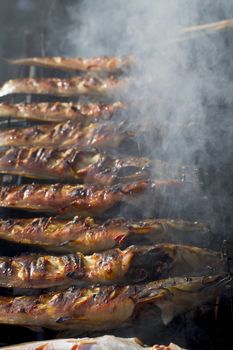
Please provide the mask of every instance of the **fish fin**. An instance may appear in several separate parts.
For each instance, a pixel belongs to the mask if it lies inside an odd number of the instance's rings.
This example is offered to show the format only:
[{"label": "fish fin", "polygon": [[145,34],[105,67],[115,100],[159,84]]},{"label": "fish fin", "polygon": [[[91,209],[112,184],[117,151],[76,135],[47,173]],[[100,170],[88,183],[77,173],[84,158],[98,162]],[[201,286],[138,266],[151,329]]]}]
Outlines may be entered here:
[{"label": "fish fin", "polygon": [[174,312],[171,306],[166,306],[168,307],[163,307],[161,310],[161,316],[162,320],[165,325],[169,324],[171,322],[175,315],[174,316]]},{"label": "fish fin", "polygon": [[150,296],[144,297],[140,299],[140,303],[148,303],[152,302],[150,303],[156,302],[156,306],[157,304],[157,299],[161,299],[161,295],[159,294],[155,296]]},{"label": "fish fin", "polygon": [[164,324],[166,325],[170,323],[176,315],[183,311],[186,311],[181,308],[180,308],[179,304],[175,304],[175,302],[173,302],[173,303],[166,300],[162,300],[157,302],[156,301],[156,306],[158,306],[160,308],[161,312],[161,318]]}]

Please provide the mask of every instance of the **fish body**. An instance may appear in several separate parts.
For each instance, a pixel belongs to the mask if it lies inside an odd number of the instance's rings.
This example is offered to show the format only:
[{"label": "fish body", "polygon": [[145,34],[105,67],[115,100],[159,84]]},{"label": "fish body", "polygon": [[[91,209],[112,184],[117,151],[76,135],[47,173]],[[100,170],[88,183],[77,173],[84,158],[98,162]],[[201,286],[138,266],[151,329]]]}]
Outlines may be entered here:
[{"label": "fish body", "polygon": [[78,214],[83,216],[92,215],[98,215],[103,213],[117,204],[127,202],[125,203],[130,203],[134,202],[143,195],[148,188],[148,182],[143,180],[130,184],[110,186],[90,185],[73,185],[53,184],[51,185],[29,184],[17,186],[4,186],[0,187],[0,206],[36,211],[51,212],[63,215],[76,215]]},{"label": "fish body", "polygon": [[77,285],[82,286],[98,284],[102,285],[115,284],[140,283],[153,280],[175,276],[186,276],[191,270],[193,276],[211,274],[215,274],[224,272],[224,264],[219,253],[195,247],[170,244],[166,243],[153,246],[132,246],[124,250],[118,248],[108,251],[87,256],[80,253],[58,256],[36,254],[17,257],[0,257],[0,287],[27,288],[53,288],[57,286],[68,287],[66,286]]},{"label": "fish body", "polygon": [[[0,207],[7,207],[42,212],[55,213],[67,217],[78,215],[85,216],[95,215],[97,216],[104,213],[118,204],[129,204],[136,207],[140,204],[147,205],[148,203],[159,208],[159,205],[170,198],[177,201],[185,199],[188,193],[195,190],[192,184],[187,183],[177,180],[140,180],[140,181],[124,184],[117,184],[112,186],[94,185],[89,184],[84,185],[52,184],[29,184],[18,186],[4,186],[0,187]],[[153,198],[153,202],[149,201]]]},{"label": "fish body", "polygon": [[148,219],[141,221],[128,221],[121,219],[113,219],[100,223],[89,217],[83,219],[79,217],[75,217],[71,220],[61,220],[51,217],[39,217],[41,218],[23,219],[16,219],[0,220],[0,238],[14,242],[29,245],[35,245],[51,251],[71,253],[78,251],[87,254],[103,251],[118,247],[125,247],[134,244],[157,244],[163,242],[170,242],[188,244],[201,244],[206,247],[210,241],[211,233],[209,227],[202,223],[179,220],[159,219]]},{"label": "fish body", "polygon": [[148,177],[150,172],[151,162],[149,159],[141,157],[140,158],[130,157],[124,159],[118,158],[114,158],[104,153],[100,153],[96,151],[77,150],[76,148],[58,149],[50,147],[34,147],[30,148],[24,147],[12,147],[0,150],[0,173],[21,175],[25,177],[66,181],[89,182],[94,182],[109,185],[118,182],[125,182],[137,180]]},{"label": "fish body", "polygon": [[90,184],[81,185],[61,184],[29,184],[18,186],[4,186],[0,187],[0,207],[7,207],[35,211],[53,213],[59,214],[64,217],[77,215],[86,216],[95,215],[97,216],[104,213],[118,204],[129,204],[134,206],[151,204],[154,209],[154,205],[159,208],[159,205],[169,199],[174,200],[184,200],[189,192],[195,190],[195,186],[189,184],[181,180],[142,180],[126,184],[116,184],[112,186],[105,186],[98,184],[94,185]]},{"label": "fish body", "polygon": [[169,346],[155,345],[152,347],[148,347],[144,346],[138,338],[122,338],[109,335],[105,335],[103,336],[94,338],[58,339],[25,343],[17,345],[2,347],[1,350],[144,350],[182,350],[180,347],[171,343]]},{"label": "fish body", "polygon": [[0,132],[0,146],[16,146],[39,147],[54,147],[65,148],[74,146],[79,148],[91,148],[95,147],[102,148],[115,148],[125,139],[132,137],[134,133],[125,131],[118,125],[105,125],[97,123],[92,123],[88,125],[84,125],[77,121],[67,121],[59,124],[50,124],[38,125],[26,128],[17,128],[5,130]]},{"label": "fish body", "polygon": [[133,320],[137,313],[141,311],[148,303],[157,306],[155,316],[162,320],[166,324],[170,322],[175,316],[194,308],[206,302],[212,301],[219,294],[224,291],[230,280],[228,276],[219,275],[217,276],[186,278],[171,278],[166,280],[162,280],[140,285],[132,285],[121,287],[117,286],[84,288],[82,289],[73,287],[67,290],[60,292],[53,292],[36,296],[4,296],[0,297],[0,324],[12,324],[27,327],[37,326],[57,330],[74,330],[80,333],[87,331],[96,331],[112,329],[122,327]]},{"label": "fish body", "polygon": [[103,56],[101,57],[86,58],[76,57],[71,58],[65,57],[39,57],[25,58],[12,60],[8,59],[7,62],[18,65],[25,65],[40,66],[48,68],[54,68],[67,71],[98,72],[96,71],[112,72],[121,71],[129,67],[133,63],[133,58],[129,56],[124,58],[111,57],[107,56]]},{"label": "fish body", "polygon": [[6,103],[0,103],[0,117],[14,117],[20,119],[32,120],[50,122],[60,122],[68,120],[75,120],[83,123],[87,123],[92,122],[96,120],[109,119],[118,111],[124,110],[127,107],[119,101],[111,104],[97,103],[90,103],[84,104],[73,102],[50,102],[28,103],[18,103],[14,104]]},{"label": "fish body", "polygon": [[115,77],[104,78],[106,79],[89,76],[84,77],[76,76],[78,77],[66,78],[23,78],[8,80],[1,86],[0,91],[0,97],[5,96],[11,94],[29,94],[50,95],[67,97],[83,95],[110,95],[117,92],[121,87],[126,85],[126,79],[121,81]]}]

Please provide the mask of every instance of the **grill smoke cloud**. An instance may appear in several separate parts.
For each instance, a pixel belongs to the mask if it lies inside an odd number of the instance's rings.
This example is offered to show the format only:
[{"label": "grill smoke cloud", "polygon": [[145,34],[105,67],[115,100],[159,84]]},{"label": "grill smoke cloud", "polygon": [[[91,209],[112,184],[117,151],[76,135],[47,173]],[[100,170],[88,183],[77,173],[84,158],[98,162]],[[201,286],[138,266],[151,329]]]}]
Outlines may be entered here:
[{"label": "grill smoke cloud", "polygon": [[[133,127],[137,129],[151,130],[158,125],[163,127],[163,142],[160,150],[156,149],[153,142],[148,138],[148,148],[155,159],[162,158],[170,162],[180,162],[199,165],[218,167],[229,162],[230,153],[225,151],[231,147],[230,138],[232,131],[230,120],[226,115],[223,120],[219,116],[219,105],[229,104],[233,101],[231,80],[233,69],[233,64],[227,59],[231,51],[229,39],[222,31],[196,37],[191,34],[184,35],[180,34],[181,28],[226,19],[233,13],[233,6],[227,1],[196,1],[174,0],[167,1],[159,0],[130,0],[126,1],[114,0],[89,1],[87,0],[70,6],[69,15],[71,22],[68,32],[65,36],[63,49],[71,55],[84,56],[112,55],[121,56],[130,54],[136,58],[136,64],[130,73],[134,80],[134,86],[124,92],[124,100],[133,104],[137,104],[137,113],[128,113],[127,117]],[[215,185],[214,192],[218,199],[224,197],[222,186],[219,182]],[[218,148],[223,135],[225,139],[223,148]]]}]

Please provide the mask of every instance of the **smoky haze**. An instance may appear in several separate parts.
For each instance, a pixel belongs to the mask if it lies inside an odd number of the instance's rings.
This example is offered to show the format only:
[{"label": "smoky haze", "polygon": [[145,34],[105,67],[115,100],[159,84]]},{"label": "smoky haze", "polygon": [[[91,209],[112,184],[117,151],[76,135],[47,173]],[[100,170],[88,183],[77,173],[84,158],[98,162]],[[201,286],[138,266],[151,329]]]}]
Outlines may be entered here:
[{"label": "smoky haze", "polygon": [[188,26],[228,18],[229,13],[233,13],[233,6],[224,1],[216,2],[215,6],[212,1],[195,1],[173,0],[169,1],[137,0],[122,1],[116,0],[111,1],[104,0],[100,1],[84,1],[69,9],[71,24],[65,40],[69,48],[69,54],[84,56],[113,55],[121,56],[132,54],[136,59],[137,63],[136,68],[131,73],[135,78],[135,85],[124,94],[125,100],[134,101],[139,98],[140,104],[136,115],[128,116],[134,125],[140,123],[149,126],[158,123],[166,124],[166,135],[163,145],[164,149],[171,159],[177,158],[183,161],[193,163],[197,151],[204,150],[205,134],[209,131],[205,129],[206,111],[202,104],[215,104],[217,99],[224,101],[232,101],[231,89],[225,87],[232,87],[231,79],[225,71],[226,65],[221,64],[226,53],[226,43],[222,37],[222,33],[218,33],[197,39],[192,39],[181,41],[175,41],[181,29]]},{"label": "smoky haze", "polygon": [[[162,127],[163,141],[160,149],[156,148],[152,139],[147,138],[147,145],[151,152],[150,156],[155,159],[162,158],[171,162],[180,162],[205,166],[205,171],[209,171],[210,165],[213,195],[217,201],[227,197],[221,181],[223,167],[230,162],[232,145],[231,138],[233,131],[231,117],[223,109],[233,103],[232,91],[233,65],[230,59],[232,55],[232,45],[231,32],[216,32],[212,34],[202,35],[196,37],[192,35],[180,35],[181,29],[185,27],[222,20],[233,17],[233,5],[228,1],[198,1],[173,0],[167,1],[161,0],[153,1],[131,0],[127,1],[111,0],[100,1],[83,1],[69,7],[68,11],[71,22],[63,41],[64,45],[63,49],[71,55],[86,56],[111,55],[122,56],[129,54],[135,56],[136,62],[130,73],[134,80],[134,84],[119,97],[136,106],[136,113],[127,113],[127,118],[133,128],[150,131],[157,126]],[[216,182],[212,178],[217,171]]]},{"label": "smoky haze", "polygon": [[[232,114],[233,100],[233,43],[231,30],[198,36],[190,35],[180,35],[181,28],[233,18],[233,5],[230,1],[216,0],[141,0],[115,1],[102,0],[100,1],[84,1],[80,4],[69,8],[70,26],[65,35],[63,51],[70,55],[84,56],[114,55],[118,56],[133,55],[137,63],[130,72],[130,76],[135,79],[134,86],[124,92],[121,96],[129,103],[136,106],[136,111],[127,113],[126,118],[130,123],[131,128],[151,131],[158,126],[162,128],[163,139],[161,147],[157,148],[151,138],[145,139],[152,158],[195,165],[203,170],[204,174],[208,174],[200,188],[202,203],[194,198],[194,193],[189,192],[185,198],[188,210],[185,218],[181,207],[179,218],[196,219],[208,222],[216,235],[216,246],[224,237],[224,221],[227,215],[232,216],[232,184],[233,169],[232,164],[233,134]],[[125,330],[125,336],[137,336],[146,340],[145,334],[153,337],[156,330],[157,341],[172,340],[182,344],[179,338],[183,331],[183,323],[178,319],[178,324],[160,332],[157,324],[151,323],[151,335],[144,318],[136,331]],[[188,330],[189,336],[195,339],[203,332],[191,321]],[[146,216],[150,216],[151,212],[143,207]],[[172,210],[167,215],[174,216]],[[174,200],[173,205],[180,206]],[[194,202],[195,210],[191,209]]]}]

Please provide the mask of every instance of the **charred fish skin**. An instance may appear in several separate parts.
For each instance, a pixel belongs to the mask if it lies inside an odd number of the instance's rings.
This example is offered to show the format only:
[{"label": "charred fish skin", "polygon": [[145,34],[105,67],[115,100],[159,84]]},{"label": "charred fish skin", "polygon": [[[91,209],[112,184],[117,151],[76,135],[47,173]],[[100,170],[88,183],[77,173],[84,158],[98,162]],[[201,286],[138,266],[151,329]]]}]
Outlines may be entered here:
[{"label": "charred fish skin", "polygon": [[83,125],[82,123],[75,121],[68,121],[57,124],[49,124],[33,126],[28,128],[18,128],[5,130],[0,132],[0,146],[16,146],[39,147],[54,147],[65,148],[74,146],[79,148],[90,148],[97,147],[98,149],[107,148],[114,148],[120,145],[120,144],[124,139],[128,139],[132,137],[134,133],[125,131],[118,126],[113,124],[107,125],[96,123],[92,123],[88,125]]},{"label": "charred fish skin", "polygon": [[123,110],[126,110],[126,105],[119,101],[111,104],[97,103],[90,103],[84,104],[72,102],[50,102],[28,103],[18,103],[14,104],[6,103],[0,103],[0,117],[15,117],[15,118],[32,120],[50,122],[60,122],[68,120],[75,120],[87,124],[96,120],[104,120],[109,119],[116,113]]},{"label": "charred fish skin", "polygon": [[57,286],[66,287],[72,285],[84,286],[98,284],[102,285],[115,284],[140,283],[170,276],[185,276],[191,271],[194,276],[211,273],[220,273],[224,272],[224,264],[220,256],[217,252],[205,250],[197,247],[181,246],[170,244],[161,244],[153,246],[132,246],[125,250],[115,249],[101,253],[96,253],[89,256],[85,256],[81,253],[72,254],[60,256],[46,255],[37,255],[14,257],[0,257],[0,286],[4,287],[23,288],[53,288]]},{"label": "charred fish skin", "polygon": [[128,230],[126,224],[117,220],[103,224],[96,223],[93,218],[89,217],[83,219],[79,217],[75,217],[71,220],[59,220],[52,217],[40,217],[42,218],[28,219],[18,219],[0,220],[0,238],[24,244],[38,245],[51,251],[56,251],[60,252],[73,253],[78,251],[87,254],[104,251],[118,246],[119,239],[120,240],[128,235]]},{"label": "charred fish skin", "polygon": [[124,248],[133,244],[142,244],[147,245],[156,244],[164,242],[192,244],[197,242],[205,247],[211,236],[210,228],[206,225],[201,223],[178,220],[158,219],[149,219],[141,221],[126,221],[122,219],[113,219],[100,223],[89,217],[83,219],[79,217],[75,217],[71,220],[59,220],[52,217],[42,217],[30,219],[18,219],[0,220],[0,238],[22,244],[39,246],[47,250],[51,251],[68,253],[81,252],[85,254],[90,254],[118,247]]},{"label": "charred fish skin", "polygon": [[101,153],[94,151],[77,150],[76,148],[58,149],[50,147],[46,148],[42,147],[34,147],[30,148],[24,147],[11,147],[9,148],[0,150],[0,173],[21,175],[25,177],[67,181],[85,182],[87,183],[94,182],[102,184],[110,185],[117,182],[126,182],[139,180],[142,178],[148,178],[150,173],[151,161],[144,157],[139,158],[129,157],[124,159],[112,157],[103,152]]},{"label": "charred fish skin", "polygon": [[51,212],[68,216],[73,216],[78,214],[82,216],[94,215],[98,215],[102,214],[115,205],[121,203],[134,203],[141,199],[142,195],[148,190],[148,181],[143,180],[130,184],[122,184],[111,186],[89,185],[71,185],[55,184],[49,185],[29,184],[18,186],[4,186],[0,187],[0,207],[8,207],[34,211],[47,212]]},{"label": "charred fish skin", "polygon": [[54,349],[59,350],[76,350],[80,349],[85,350],[144,350],[183,350],[175,344],[170,344],[169,346],[155,345],[152,347],[147,347],[143,345],[141,341],[137,338],[122,338],[109,335],[104,335],[104,336],[93,338],[79,338],[57,339],[41,341],[31,342],[26,343],[7,347],[2,347],[1,350],[50,350]]},{"label": "charred fish skin", "polygon": [[95,95],[99,96],[104,95],[111,95],[115,93],[127,85],[127,79],[120,80],[115,77],[109,77],[104,79],[91,76],[84,77],[78,77],[59,79],[61,78],[30,78],[14,79],[6,81],[0,88],[0,97],[2,97],[11,94],[28,94],[51,95],[57,96],[68,97],[83,95]]},{"label": "charred fish skin", "polygon": [[78,215],[82,216],[99,215],[105,213],[116,205],[121,204],[133,205],[136,208],[139,204],[148,205],[153,197],[156,206],[165,201],[171,196],[175,199],[185,197],[194,187],[179,180],[141,180],[130,184],[117,184],[113,186],[89,185],[71,185],[61,184],[44,185],[36,184],[17,186],[4,186],[0,187],[0,207],[6,207],[59,214],[60,216],[67,217]]},{"label": "charred fish skin", "polygon": [[72,329],[82,333],[86,331],[105,330],[118,328],[133,320],[136,315],[138,308],[138,304],[142,307],[149,303],[158,307],[158,318],[162,318],[163,322],[167,324],[178,314],[185,312],[206,302],[211,301],[218,295],[224,292],[231,279],[227,276],[219,275],[217,276],[188,278],[173,278],[165,280],[161,280],[143,285],[133,285],[122,287],[111,286],[107,287],[95,287],[87,289],[72,288],[62,292],[55,292],[34,296],[7,297],[5,296],[0,297],[0,324],[12,324],[27,327],[38,326],[58,330]]},{"label": "charred fish skin", "polygon": [[129,56],[122,58],[106,56],[100,57],[87,58],[75,57],[71,58],[65,57],[37,57],[17,59],[14,60],[10,59],[6,59],[10,64],[23,65],[27,65],[40,66],[50,68],[54,68],[63,70],[67,71],[100,72],[102,71],[107,72],[117,72],[127,69],[133,62],[132,56]]}]

